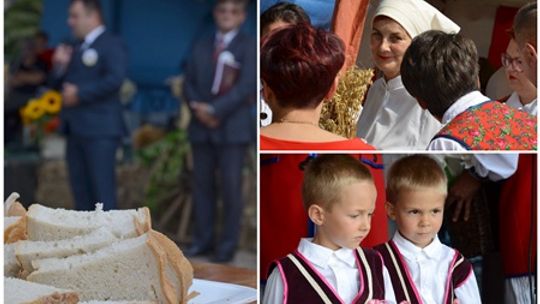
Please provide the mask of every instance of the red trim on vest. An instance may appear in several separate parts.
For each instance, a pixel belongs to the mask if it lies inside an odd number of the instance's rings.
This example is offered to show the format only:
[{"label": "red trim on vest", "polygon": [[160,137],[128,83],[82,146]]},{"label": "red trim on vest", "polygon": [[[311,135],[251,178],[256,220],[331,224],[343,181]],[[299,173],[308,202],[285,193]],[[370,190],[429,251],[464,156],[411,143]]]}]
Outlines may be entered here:
[{"label": "red trim on vest", "polygon": [[[300,271],[288,256],[275,261],[270,265],[269,274],[277,266],[280,271],[281,279],[284,280],[283,285],[287,287],[288,292],[284,294],[284,303],[298,303],[302,302],[309,303],[323,303],[320,297]],[[363,263],[357,251],[355,251],[359,273],[359,281],[364,283],[352,302],[356,304],[365,303],[369,292],[367,284],[367,273],[364,267],[370,267],[372,276],[372,295],[373,299],[384,300],[384,289],[383,264],[379,256],[374,250],[368,249],[362,249],[366,257],[367,265]],[[317,283],[329,299],[334,303],[345,303],[339,295],[332,285],[328,283],[322,274],[299,252],[295,250],[292,254],[301,264]]]},{"label": "red trim on vest", "polygon": [[[410,276],[408,268],[406,264],[402,259],[401,254],[393,241],[389,241],[388,243],[382,244],[375,247],[374,249],[381,253],[381,255],[387,268],[392,281],[396,300],[399,303],[406,300],[406,292],[409,296],[412,304],[419,304],[423,303],[421,298],[417,290],[414,282]],[[455,249],[455,255],[449,267],[449,271],[446,284],[444,300],[443,303],[451,303],[455,297],[455,289],[463,284],[469,277],[472,272],[472,265]],[[392,253],[394,256],[407,290],[403,290],[399,277],[398,270],[394,267],[394,263],[391,257]],[[464,260],[454,269],[456,262],[463,258]],[[391,253],[385,245],[388,244],[392,251]]]}]

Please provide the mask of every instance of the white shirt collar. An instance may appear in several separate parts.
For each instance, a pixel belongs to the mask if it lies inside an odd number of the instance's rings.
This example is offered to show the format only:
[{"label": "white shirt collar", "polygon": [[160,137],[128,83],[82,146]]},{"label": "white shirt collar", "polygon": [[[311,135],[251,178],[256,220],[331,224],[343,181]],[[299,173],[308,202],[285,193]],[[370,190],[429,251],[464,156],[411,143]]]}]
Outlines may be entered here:
[{"label": "white shirt collar", "polygon": [[490,100],[490,98],[484,95],[479,91],[473,91],[463,96],[456,101],[444,114],[442,120],[442,124],[446,124],[460,114],[469,108]]},{"label": "white shirt collar", "polygon": [[225,46],[228,46],[229,44],[235,37],[238,34],[239,30],[237,29],[233,30],[232,30],[226,33],[219,32],[216,32],[216,41],[221,38],[223,41]]},{"label": "white shirt collar", "polygon": [[401,75],[398,75],[398,76],[387,81],[383,76],[382,79],[382,85],[385,90],[390,91],[396,90],[399,89],[404,88],[404,86],[401,79]]},{"label": "white shirt collar", "polygon": [[83,43],[81,47],[82,49],[87,48],[103,33],[106,29],[104,25],[100,25],[94,29],[89,33],[86,35]]},{"label": "white shirt collar", "polygon": [[408,240],[403,237],[397,230],[392,240],[398,247],[402,255],[406,257],[409,260],[416,260],[418,256],[422,254],[426,257],[432,259],[439,259],[441,254],[443,253],[443,245],[438,238],[437,234],[432,242],[427,246],[423,248],[418,247]]},{"label": "white shirt collar", "polygon": [[335,251],[323,246],[316,244],[312,242],[312,238],[302,238],[298,247],[298,251],[302,254],[312,263],[319,267],[324,269],[328,267],[328,262],[332,256],[351,267],[356,268],[356,260],[354,255],[354,251],[355,250],[343,247]]},{"label": "white shirt collar", "polygon": [[513,92],[510,96],[506,102],[507,105],[513,108],[523,111],[533,115],[536,115],[537,99],[535,99],[525,105],[521,103],[520,98],[517,92]]}]

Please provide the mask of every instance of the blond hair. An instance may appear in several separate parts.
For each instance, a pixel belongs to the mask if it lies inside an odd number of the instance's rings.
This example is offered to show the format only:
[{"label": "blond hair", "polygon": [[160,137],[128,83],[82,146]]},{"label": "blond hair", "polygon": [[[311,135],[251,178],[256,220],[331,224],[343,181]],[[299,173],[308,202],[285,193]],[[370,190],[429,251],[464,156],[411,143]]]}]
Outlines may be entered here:
[{"label": "blond hair", "polygon": [[537,2],[530,2],[519,9],[514,19],[513,26],[513,33],[514,37],[520,48],[524,46],[527,43],[531,43],[536,49],[537,43]]},{"label": "blond hair", "polygon": [[303,195],[304,209],[308,210],[311,205],[316,204],[327,210],[331,210],[333,204],[340,200],[341,187],[355,182],[362,181],[374,182],[372,176],[368,168],[362,164],[360,160],[348,155],[325,154],[317,157],[310,161],[307,166],[305,171],[302,191]]},{"label": "blond hair", "polygon": [[414,190],[425,188],[439,188],[442,193],[447,194],[447,178],[443,170],[433,158],[425,155],[413,155],[402,158],[393,164],[389,172],[386,190],[387,200],[394,205],[399,199],[399,194],[401,191]]}]

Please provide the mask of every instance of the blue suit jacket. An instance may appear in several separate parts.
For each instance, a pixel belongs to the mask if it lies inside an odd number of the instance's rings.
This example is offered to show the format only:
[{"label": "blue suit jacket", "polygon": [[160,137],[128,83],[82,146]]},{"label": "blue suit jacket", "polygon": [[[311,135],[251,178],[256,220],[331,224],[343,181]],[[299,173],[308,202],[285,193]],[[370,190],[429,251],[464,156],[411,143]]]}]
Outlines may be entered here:
[{"label": "blue suit jacket", "polygon": [[64,75],[52,75],[52,86],[61,89],[62,83],[67,82],[72,83],[78,86],[79,105],[63,108],[61,113],[62,123],[61,129],[64,134],[86,137],[118,137],[125,134],[125,128],[122,116],[122,108],[119,98],[119,90],[126,76],[127,68],[127,59],[125,47],[120,39],[105,30],[87,49],[94,49],[98,55],[97,62],[93,65],[84,65],[82,58],[84,52],[77,47],[74,48],[71,60]]},{"label": "blue suit jacket", "polygon": [[255,111],[254,111],[256,95],[256,40],[240,31],[229,44],[226,50],[233,54],[236,62],[240,63],[240,73],[238,79],[229,91],[223,95],[217,96],[212,94],[211,90],[215,69],[215,64],[213,60],[215,33],[203,37],[196,42],[193,48],[193,52],[188,61],[186,69],[183,94],[187,101],[200,101],[210,103],[215,108],[215,115],[220,121],[220,125],[215,129],[206,128],[193,114],[188,131],[190,141],[196,143],[206,143],[210,142],[218,144],[227,143],[247,143],[254,140],[255,131],[257,127]]}]

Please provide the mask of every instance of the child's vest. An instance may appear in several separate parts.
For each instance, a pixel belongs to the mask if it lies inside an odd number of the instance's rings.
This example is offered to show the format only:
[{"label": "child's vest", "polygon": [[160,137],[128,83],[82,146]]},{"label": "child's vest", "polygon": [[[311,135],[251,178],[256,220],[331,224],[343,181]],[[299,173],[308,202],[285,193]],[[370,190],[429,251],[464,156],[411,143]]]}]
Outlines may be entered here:
[{"label": "child's vest", "polygon": [[506,105],[496,101],[489,101],[470,108],[458,115],[439,131],[439,132],[432,140],[441,137],[451,139],[459,143],[468,150],[536,150],[537,146],[537,118],[525,112],[514,109]]},{"label": "child's vest", "polygon": [[[327,304],[340,303],[344,303],[333,287],[328,284],[326,280],[300,252],[296,251],[281,259],[274,261],[270,267],[270,273],[274,267],[278,267],[284,286],[284,303],[307,303],[314,304],[323,303]],[[372,299],[383,300],[385,295],[384,288],[383,267],[382,260],[379,254],[375,250],[356,248],[355,255],[360,277],[360,282],[359,291],[352,303],[361,303],[363,304]]]},{"label": "child's vest", "polygon": [[[411,304],[422,304],[423,302],[413,280],[412,279],[407,266],[403,260],[397,247],[392,240],[373,248],[382,255],[386,267],[389,273],[392,283],[397,303],[407,301]],[[452,304],[455,298],[454,289],[464,283],[472,271],[472,265],[456,250],[454,257],[449,268],[450,272],[446,283],[443,304]]]}]

